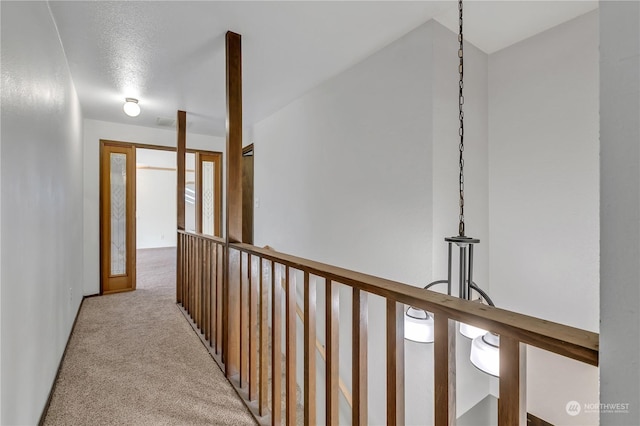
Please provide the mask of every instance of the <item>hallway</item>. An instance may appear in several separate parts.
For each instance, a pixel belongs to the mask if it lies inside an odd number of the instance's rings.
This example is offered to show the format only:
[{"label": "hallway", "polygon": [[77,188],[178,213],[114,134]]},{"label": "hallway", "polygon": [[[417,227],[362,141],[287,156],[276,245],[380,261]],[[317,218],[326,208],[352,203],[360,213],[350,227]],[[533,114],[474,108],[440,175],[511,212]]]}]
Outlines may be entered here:
[{"label": "hallway", "polygon": [[253,425],[254,420],[175,304],[175,248],[138,250],[137,291],[85,299],[67,350],[44,423],[48,425],[115,425],[119,424],[140,425],[186,425],[206,424],[227,425]]}]

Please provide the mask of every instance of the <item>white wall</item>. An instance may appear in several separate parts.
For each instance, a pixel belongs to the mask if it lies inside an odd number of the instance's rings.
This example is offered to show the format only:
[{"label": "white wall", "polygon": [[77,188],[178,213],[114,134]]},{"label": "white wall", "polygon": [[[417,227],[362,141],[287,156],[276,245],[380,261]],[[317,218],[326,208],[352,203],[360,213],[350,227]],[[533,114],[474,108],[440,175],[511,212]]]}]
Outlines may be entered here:
[{"label": "white wall", "polygon": [[640,424],[640,187],[640,3],[600,1],[600,81],[601,195],[601,232],[600,309],[601,313],[600,336],[600,399],[603,404],[628,404],[628,413],[602,413],[600,421],[607,425],[619,425]]},{"label": "white wall", "polygon": [[[491,295],[498,307],[597,332],[599,328],[599,173],[598,15],[596,10],[489,56],[489,161],[490,259]],[[598,403],[598,369],[529,349],[528,411],[555,424],[598,424],[598,413],[570,417],[565,410],[566,403],[573,400],[585,403]]]},{"label": "white wall", "polygon": [[[439,137],[438,148],[447,151],[443,144],[450,143],[457,149],[457,127],[447,130],[433,122],[450,112],[455,123],[457,115],[457,80],[444,77],[445,69],[457,71],[455,35],[434,22],[429,22],[353,67],[327,81],[254,127],[255,164],[255,244],[269,245],[280,251],[420,286],[432,281],[432,249],[447,251],[442,238],[457,233],[457,222],[438,227],[438,236],[434,235],[434,194],[434,170],[438,168],[438,180],[452,174],[450,168],[440,166],[434,157],[435,136]],[[385,410],[385,329],[383,300],[371,297],[369,313],[369,357],[370,421],[374,424],[384,423]],[[433,352],[430,346],[406,343],[407,370],[407,424],[424,424],[432,421],[431,393],[432,389],[428,364]],[[479,109],[478,116],[467,125],[470,133],[479,132],[475,140],[479,147],[470,148],[469,158],[480,178],[478,199],[486,198],[486,165],[472,159],[486,142],[486,121],[482,119],[486,105],[486,80],[482,75],[468,82],[469,91],[480,96],[470,102],[469,111]],[[350,385],[350,367],[349,326],[340,329],[341,338],[340,375]],[[477,228],[481,237],[487,234],[486,206],[479,203],[470,208],[478,213]],[[488,381],[480,385],[483,396],[461,393],[459,405],[462,410],[488,394]],[[477,63],[481,73],[486,73],[486,57],[470,47],[469,64]],[[344,290],[341,294],[341,315],[347,319],[350,309],[350,293]],[[454,44],[452,56],[433,49],[443,40]],[[447,97],[447,107],[442,107],[443,97]],[[443,108],[437,115],[433,108]],[[323,326],[319,320],[319,336]],[[453,183],[458,178],[454,170]],[[318,311],[324,301],[319,300]]]},{"label": "white wall", "polygon": [[1,40],[2,79],[1,146],[2,251],[1,266],[2,294],[1,332],[2,350],[1,380],[2,396],[2,425],[37,424],[44,408],[75,317],[82,298],[83,231],[82,226],[82,117],[79,103],[53,19],[45,2],[2,2]]},{"label": "white wall", "polygon": [[176,152],[153,149],[147,149],[137,148],[136,153],[136,162],[137,166],[136,175],[136,249],[167,247],[176,246],[177,238],[176,230],[177,216],[177,191]]},{"label": "white wall", "polygon": [[[84,246],[84,295],[99,294],[99,149],[99,140],[103,139],[152,145],[175,147],[177,138],[176,130],[160,129],[131,125],[126,125],[89,119],[85,119],[84,124]],[[225,144],[224,138],[187,133],[187,148],[224,152]]]}]

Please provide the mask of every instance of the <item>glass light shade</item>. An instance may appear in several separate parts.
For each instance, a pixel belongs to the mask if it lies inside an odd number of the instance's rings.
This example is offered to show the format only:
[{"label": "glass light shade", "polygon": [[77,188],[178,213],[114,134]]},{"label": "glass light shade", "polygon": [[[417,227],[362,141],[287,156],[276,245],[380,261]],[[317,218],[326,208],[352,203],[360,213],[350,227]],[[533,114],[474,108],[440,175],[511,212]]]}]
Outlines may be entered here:
[{"label": "glass light shade", "polygon": [[482,371],[499,378],[499,336],[490,332],[488,332],[482,336],[477,337],[473,339],[470,356],[470,360],[472,364]]},{"label": "glass light shade", "polygon": [[404,337],[409,340],[421,343],[432,343],[434,340],[434,322],[433,315],[423,310],[413,307],[409,307],[405,313],[404,318]]},{"label": "glass light shade", "polygon": [[464,323],[460,323],[460,333],[464,336],[470,339],[474,339],[477,337],[485,335],[487,332],[486,330],[470,325]]},{"label": "glass light shade", "polygon": [[126,101],[123,107],[124,113],[131,117],[135,117],[139,115],[141,110],[140,111],[140,107],[138,104],[138,100],[136,99],[130,98],[126,98]]}]

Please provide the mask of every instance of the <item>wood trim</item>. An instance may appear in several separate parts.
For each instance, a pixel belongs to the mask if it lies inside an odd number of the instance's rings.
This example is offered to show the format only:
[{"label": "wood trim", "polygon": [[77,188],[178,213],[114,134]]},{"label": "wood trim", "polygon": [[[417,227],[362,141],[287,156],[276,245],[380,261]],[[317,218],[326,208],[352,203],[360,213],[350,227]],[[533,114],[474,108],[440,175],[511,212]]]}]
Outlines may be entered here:
[{"label": "wood trim", "polygon": [[196,203],[195,207],[196,215],[196,233],[200,235],[204,235],[202,229],[202,207],[203,193],[202,162],[210,162],[214,163],[214,215],[214,236],[218,237],[222,237],[222,176],[222,153],[204,153],[196,151],[196,164],[195,171],[196,177],[195,181],[196,187]]},{"label": "wood trim", "polygon": [[393,300],[387,298],[387,311],[386,315],[387,329],[387,425],[393,426],[400,425],[404,425],[405,406],[404,395],[404,340],[403,317],[404,313],[403,306]]},{"label": "wood trim", "polygon": [[242,242],[242,106],[242,69],[241,36],[228,30],[226,34],[226,94],[227,116],[227,136],[226,144],[227,166],[226,170],[227,176],[227,189],[226,193],[227,201],[227,216],[226,235],[229,242]]},{"label": "wood trim", "polygon": [[368,425],[368,357],[367,344],[368,338],[367,334],[368,324],[368,299],[367,294],[359,289],[354,288],[352,298],[352,377],[353,400],[352,413],[352,425]]},{"label": "wood trim", "polygon": [[455,322],[450,320],[442,314],[437,314],[434,319],[434,420],[436,426],[450,426],[455,425],[456,421],[456,335]]},{"label": "wood trim", "polygon": [[337,425],[339,422],[338,388],[339,384],[339,340],[338,336],[339,322],[339,294],[337,286],[330,279],[326,278],[325,291],[325,321],[326,335],[325,339],[326,351],[326,423],[332,425]]},{"label": "wood trim", "polygon": [[500,368],[499,389],[500,397],[498,400],[498,426],[527,425],[526,400],[526,347],[516,340],[505,336],[500,336]]},{"label": "wood trim", "polygon": [[425,290],[421,287],[407,285],[394,281],[337,267],[266,249],[234,242],[231,247],[316,275],[325,277],[379,296],[435,313],[443,314],[449,318],[489,330],[501,335],[514,338],[522,342],[560,355],[596,366],[598,362],[599,334],[561,324],[461,299],[443,294]]},{"label": "wood trim", "polygon": [[198,234],[203,234],[202,225],[202,173],[201,154],[197,152],[195,154],[195,195],[195,229]]},{"label": "wood trim", "polygon": [[185,173],[186,165],[186,111],[177,110],[177,149],[177,155],[176,159],[177,169],[177,226],[178,230],[185,230],[185,181],[186,177]]},{"label": "wood trim", "polygon": [[303,322],[304,326],[304,424],[309,425],[316,424],[316,359],[315,346],[316,340],[316,300],[317,296],[316,283],[315,279],[310,281],[309,273],[304,272],[304,318]]}]

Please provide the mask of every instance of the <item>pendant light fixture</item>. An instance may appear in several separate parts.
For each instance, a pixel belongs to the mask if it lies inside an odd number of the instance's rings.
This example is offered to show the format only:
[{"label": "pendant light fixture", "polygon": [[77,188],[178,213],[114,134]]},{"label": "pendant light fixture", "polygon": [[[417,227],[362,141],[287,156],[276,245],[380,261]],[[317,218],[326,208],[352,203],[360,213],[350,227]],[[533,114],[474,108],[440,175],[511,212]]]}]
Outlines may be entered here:
[{"label": "pendant light fixture", "polygon": [[[457,297],[471,301],[473,291],[479,294],[481,303],[485,302],[491,306],[495,306],[486,292],[481,289],[473,280],[474,252],[474,245],[480,243],[479,239],[469,237],[465,235],[464,198],[464,109],[464,98],[463,94],[464,82],[463,21],[463,2],[458,0],[459,17],[458,50],[459,64],[458,68],[459,78],[458,103],[459,135],[459,177],[458,181],[459,203],[459,217],[458,236],[444,238],[448,245],[448,272],[446,280],[436,280],[423,288],[428,289],[438,284],[447,284],[447,294],[452,296],[452,285],[453,245],[458,246],[459,258],[458,267],[459,273]],[[499,336],[495,334],[471,325],[460,323],[460,333],[467,338],[473,339],[470,357],[472,364],[487,374],[498,376],[499,372]],[[433,314],[414,307],[409,307],[405,313],[405,339],[423,343],[432,343],[434,338],[434,325]]]}]

